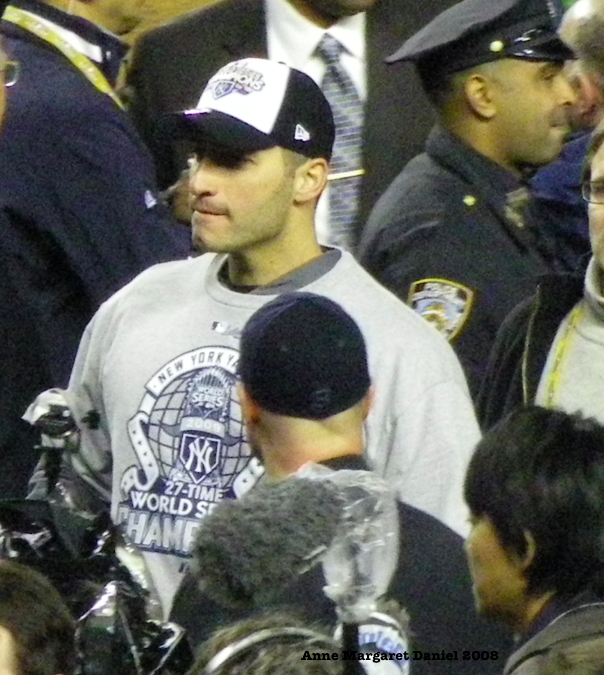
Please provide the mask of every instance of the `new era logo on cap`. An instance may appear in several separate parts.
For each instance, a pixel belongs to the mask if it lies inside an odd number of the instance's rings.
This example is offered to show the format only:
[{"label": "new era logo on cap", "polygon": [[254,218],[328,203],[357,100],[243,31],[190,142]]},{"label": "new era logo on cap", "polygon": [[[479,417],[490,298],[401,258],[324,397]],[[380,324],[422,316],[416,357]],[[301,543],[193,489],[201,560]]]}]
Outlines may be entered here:
[{"label": "new era logo on cap", "polygon": [[310,140],[310,134],[301,124],[297,124],[295,129],[294,138],[297,140],[305,141],[305,142]]}]

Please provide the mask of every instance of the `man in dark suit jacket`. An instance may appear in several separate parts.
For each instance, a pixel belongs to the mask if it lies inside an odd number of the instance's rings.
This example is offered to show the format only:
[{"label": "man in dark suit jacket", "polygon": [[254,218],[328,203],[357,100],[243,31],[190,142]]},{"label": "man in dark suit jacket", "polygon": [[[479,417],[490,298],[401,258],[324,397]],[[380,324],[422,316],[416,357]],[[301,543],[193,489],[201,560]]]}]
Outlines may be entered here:
[{"label": "man in dark suit jacket", "polygon": [[[158,167],[160,184],[165,188],[176,180],[182,164],[169,149],[154,137],[154,126],[163,113],[194,107],[209,77],[230,61],[248,56],[268,57],[266,16],[263,0],[225,0],[216,5],[190,14],[144,36],[135,50],[129,76],[132,99],[131,109],[135,122],[154,154]],[[366,70],[367,92],[363,138],[363,163],[365,170],[357,222],[362,226],[373,204],[409,159],[420,152],[433,118],[413,69],[407,64],[386,65],[383,59],[397,49],[405,38],[411,35],[436,14],[453,4],[452,0],[425,0],[419,3],[400,0],[366,0],[352,8],[347,0],[333,0],[326,9],[324,0],[299,0],[298,6],[307,5],[319,13],[330,13],[333,19],[358,12],[361,4],[369,7],[366,18]]]}]

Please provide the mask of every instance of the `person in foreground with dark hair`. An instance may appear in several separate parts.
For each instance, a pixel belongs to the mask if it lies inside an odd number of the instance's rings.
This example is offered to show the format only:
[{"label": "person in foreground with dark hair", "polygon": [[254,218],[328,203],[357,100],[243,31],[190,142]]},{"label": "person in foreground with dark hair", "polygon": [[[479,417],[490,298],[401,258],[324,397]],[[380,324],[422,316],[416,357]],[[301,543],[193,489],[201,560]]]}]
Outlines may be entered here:
[{"label": "person in foreground with dark hair", "polygon": [[537,675],[542,661],[550,650],[559,645],[577,643],[596,636],[604,636],[604,449],[604,429],[594,420],[537,407],[518,410],[493,428],[478,445],[466,475],[465,497],[471,512],[471,531],[465,543],[478,613],[511,626],[517,637],[516,648],[506,664],[504,675]]},{"label": "person in foreground with dark hair", "polygon": [[305,623],[295,616],[280,612],[273,612],[268,614],[250,618],[220,629],[213,634],[203,646],[198,658],[187,675],[283,675],[339,675],[343,672],[341,660],[305,660],[301,658],[306,651],[315,652],[338,653],[341,645],[320,629]]},{"label": "person in foreground with dark hair", "polygon": [[[249,443],[264,465],[269,481],[280,481],[273,491],[284,495],[249,509],[246,501],[258,499],[262,485],[240,502],[220,505],[202,521],[193,550],[205,592],[201,593],[193,576],[186,577],[175,598],[171,619],[186,627],[194,643],[199,643],[217,626],[261,608],[265,602],[273,607],[292,607],[314,620],[333,625],[336,620],[334,605],[324,595],[325,578],[318,566],[289,583],[282,566],[293,566],[296,557],[307,559],[320,544],[330,545],[333,535],[322,543],[319,532],[309,537],[310,524],[300,522],[300,512],[310,498],[287,491],[288,482],[294,491],[297,480],[285,480],[310,461],[335,470],[368,471],[362,455],[365,443],[363,426],[377,392],[371,387],[365,342],[358,326],[342,307],[328,298],[300,291],[278,297],[257,311],[244,326],[241,341],[239,395]],[[411,660],[397,661],[399,668],[411,662],[412,674],[501,673],[501,660],[508,647],[507,637],[475,616],[461,537],[425,512],[398,500],[399,532],[398,561],[386,595],[402,605],[409,615],[410,640],[375,621],[359,627],[359,642],[367,650],[381,636],[373,650],[390,653],[408,651]],[[259,538],[244,545],[246,557],[251,550],[262,562],[260,575],[249,572],[259,566],[252,560],[245,571],[238,559],[233,566],[240,571],[240,576],[217,578],[212,570],[228,567],[227,560],[244,535],[224,536],[244,507],[251,515],[241,529],[260,531]],[[226,607],[232,597],[220,591],[210,600],[209,593],[220,586],[261,598],[241,613]],[[266,512],[270,515],[277,511],[279,515],[274,527],[258,525]],[[467,650],[484,652],[483,661],[463,657]],[[287,497],[293,502],[289,518],[281,507]],[[298,550],[303,539],[310,540],[307,554]],[[277,585],[283,586],[276,599],[267,597]],[[199,550],[203,540],[217,553]],[[330,503],[309,519],[314,524]]]},{"label": "person in foreground with dark hair", "polygon": [[47,579],[35,570],[17,563],[3,560],[0,564],[0,672],[4,675],[74,675],[76,662],[75,635],[75,623],[59,594]]}]

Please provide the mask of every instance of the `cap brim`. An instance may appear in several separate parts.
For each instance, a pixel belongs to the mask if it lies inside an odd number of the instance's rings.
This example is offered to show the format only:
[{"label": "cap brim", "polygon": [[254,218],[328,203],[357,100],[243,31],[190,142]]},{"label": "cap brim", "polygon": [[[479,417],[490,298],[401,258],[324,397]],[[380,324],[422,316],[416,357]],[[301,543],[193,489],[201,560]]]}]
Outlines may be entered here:
[{"label": "cap brim", "polygon": [[[547,34],[536,38],[523,41],[520,45],[512,43],[509,47],[498,53],[494,53],[485,48],[484,53],[468,54],[466,59],[460,59],[459,64],[454,64],[454,70],[460,70],[465,68],[467,64],[471,67],[480,63],[505,58],[518,58],[539,61],[553,61],[558,62],[576,58],[574,53],[555,33],[549,32]],[[390,64],[407,60],[416,62],[422,60],[428,60],[431,56],[443,51],[436,48],[422,52],[419,59],[417,53],[409,48],[405,42],[396,52],[386,58],[385,62]]]},{"label": "cap brim", "polygon": [[[408,60],[407,57],[408,57],[406,44],[403,44],[398,50],[389,56],[384,59],[385,63],[391,64],[399,61]],[[415,60],[412,56],[409,60]]]},{"label": "cap brim", "polygon": [[523,58],[532,60],[547,61],[564,61],[576,58],[574,52],[556,35],[551,35],[527,41],[523,46],[515,45],[511,46],[509,50],[506,50],[506,55],[515,58]]},{"label": "cap brim", "polygon": [[159,122],[157,132],[162,139],[175,141],[182,140],[193,142],[206,142],[210,140],[219,145],[245,152],[253,152],[273,147],[277,144],[273,138],[248,124],[236,118],[221,112],[209,110],[205,111],[195,109],[164,115]]}]

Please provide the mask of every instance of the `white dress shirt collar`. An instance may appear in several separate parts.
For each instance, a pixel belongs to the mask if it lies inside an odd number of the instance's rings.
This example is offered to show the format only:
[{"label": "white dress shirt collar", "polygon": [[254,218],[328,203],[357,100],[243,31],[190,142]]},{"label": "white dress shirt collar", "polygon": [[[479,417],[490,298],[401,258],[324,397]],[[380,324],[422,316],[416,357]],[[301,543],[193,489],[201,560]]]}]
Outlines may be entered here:
[{"label": "white dress shirt collar", "polygon": [[365,29],[366,17],[364,12],[340,19],[327,29],[320,28],[303,16],[286,0],[265,0],[269,43],[269,54],[272,59],[283,60],[293,67],[305,71],[320,41],[325,33],[330,34],[344,46],[346,53],[362,62],[365,60]]}]

